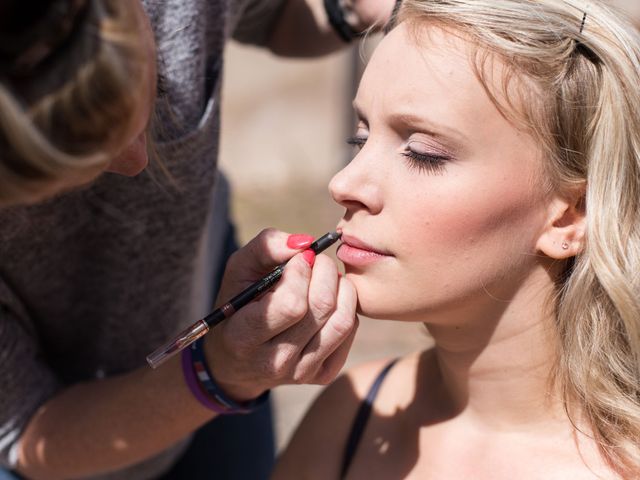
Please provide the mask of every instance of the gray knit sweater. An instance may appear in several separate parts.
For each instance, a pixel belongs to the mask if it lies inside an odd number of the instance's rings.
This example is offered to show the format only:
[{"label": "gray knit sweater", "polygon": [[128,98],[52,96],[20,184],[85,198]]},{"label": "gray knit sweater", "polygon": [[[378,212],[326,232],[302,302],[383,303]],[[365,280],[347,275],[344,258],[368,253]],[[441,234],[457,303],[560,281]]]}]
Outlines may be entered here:
[{"label": "gray knit sweater", "polygon": [[[170,181],[152,167],[133,179],[105,173],[90,188],[67,194],[37,206],[13,208],[0,213],[0,464],[10,467],[15,463],[16,442],[33,413],[60,389],[73,383],[117,374],[145,365],[145,356],[183,327],[203,315],[211,302],[212,274],[220,262],[218,251],[225,228],[226,196],[223,187],[215,188],[219,119],[219,91],[224,43],[232,35],[244,42],[263,44],[283,0],[144,0],[157,36],[160,73],[167,96],[158,102],[156,114],[162,128],[158,150],[174,180]],[[168,468],[182,450],[179,445],[161,455],[135,467],[107,476],[127,479],[152,478]]]}]

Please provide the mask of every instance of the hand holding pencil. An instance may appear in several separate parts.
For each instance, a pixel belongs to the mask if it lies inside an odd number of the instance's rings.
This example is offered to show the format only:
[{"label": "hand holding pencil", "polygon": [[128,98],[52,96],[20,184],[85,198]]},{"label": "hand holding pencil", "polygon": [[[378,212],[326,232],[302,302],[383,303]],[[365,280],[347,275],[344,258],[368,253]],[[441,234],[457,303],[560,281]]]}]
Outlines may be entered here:
[{"label": "hand holding pencil", "polygon": [[[155,368],[174,355],[204,335],[222,321],[232,316],[235,312],[271,289],[281,278],[287,262],[285,261],[266,274],[209,314],[196,322],[180,333],[166,344],[160,347],[146,358],[152,368]],[[335,243],[340,238],[340,234],[336,232],[329,232],[309,245],[309,251],[313,253],[314,257]]]},{"label": "hand holding pencil", "polygon": [[[224,305],[212,313],[212,327],[219,322],[220,312],[231,313],[230,305],[235,312],[230,320],[219,324],[205,339],[209,364],[216,379],[230,395],[240,400],[257,396],[263,391],[276,385],[290,383],[326,383],[335,377],[344,363],[357,326],[355,289],[347,280],[340,277],[335,262],[325,255],[315,255],[334,243],[340,237],[334,231],[318,239],[312,248],[312,238],[307,236],[291,236],[275,230],[265,230],[231,257],[222,284],[218,304]],[[203,318],[187,331],[197,330],[198,323],[206,323]],[[274,275],[281,280],[273,281]]]}]

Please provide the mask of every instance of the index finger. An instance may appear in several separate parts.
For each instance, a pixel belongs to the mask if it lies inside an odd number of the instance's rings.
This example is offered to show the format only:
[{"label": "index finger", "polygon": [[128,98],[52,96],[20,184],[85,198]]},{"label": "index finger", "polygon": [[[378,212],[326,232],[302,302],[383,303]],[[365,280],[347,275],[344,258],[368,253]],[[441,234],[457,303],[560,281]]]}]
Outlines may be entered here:
[{"label": "index finger", "polygon": [[256,275],[261,275],[271,270],[282,263],[287,261],[300,251],[308,247],[311,243],[313,237],[307,236],[309,241],[300,243],[294,248],[288,244],[288,240],[292,235],[288,233],[271,228],[268,228],[263,230],[243,247],[234,253],[228,262],[235,268]]}]

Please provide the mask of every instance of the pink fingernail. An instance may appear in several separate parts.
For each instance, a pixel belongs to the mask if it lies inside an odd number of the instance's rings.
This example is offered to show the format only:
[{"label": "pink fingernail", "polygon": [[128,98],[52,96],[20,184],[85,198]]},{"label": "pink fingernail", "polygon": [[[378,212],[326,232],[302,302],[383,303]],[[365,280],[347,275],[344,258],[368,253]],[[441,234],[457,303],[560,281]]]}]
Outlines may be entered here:
[{"label": "pink fingernail", "polygon": [[309,247],[312,243],[314,239],[312,236],[305,234],[293,234],[288,236],[287,242],[287,246],[292,249],[296,249],[296,250]]},{"label": "pink fingernail", "polygon": [[309,250],[305,250],[302,254],[305,261],[312,267],[314,264],[316,255],[314,251],[307,249]]}]

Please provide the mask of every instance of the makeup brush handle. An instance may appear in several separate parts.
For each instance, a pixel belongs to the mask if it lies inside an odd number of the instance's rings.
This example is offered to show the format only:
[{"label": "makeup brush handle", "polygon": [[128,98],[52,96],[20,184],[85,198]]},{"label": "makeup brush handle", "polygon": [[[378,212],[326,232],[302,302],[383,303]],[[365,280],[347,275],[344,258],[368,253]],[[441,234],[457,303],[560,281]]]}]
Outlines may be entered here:
[{"label": "makeup brush handle", "polygon": [[154,369],[204,335],[209,331],[209,327],[206,322],[202,319],[192,325],[181,332],[175,337],[157,349],[146,357],[148,363]]}]

